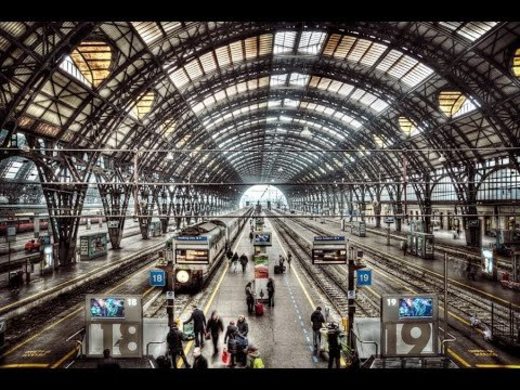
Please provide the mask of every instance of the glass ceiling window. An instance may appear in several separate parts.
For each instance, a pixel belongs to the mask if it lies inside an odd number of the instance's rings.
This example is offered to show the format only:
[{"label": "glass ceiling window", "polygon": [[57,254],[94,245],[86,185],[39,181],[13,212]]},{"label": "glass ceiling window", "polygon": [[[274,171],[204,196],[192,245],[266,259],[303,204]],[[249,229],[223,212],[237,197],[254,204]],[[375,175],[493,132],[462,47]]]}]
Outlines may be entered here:
[{"label": "glass ceiling window", "polygon": [[293,52],[295,45],[296,35],[296,31],[283,31],[275,33],[274,48],[273,52],[276,56],[276,54],[284,54]]},{"label": "glass ceiling window", "polygon": [[150,45],[162,38],[166,37],[167,34],[173,30],[181,27],[181,22],[130,22],[146,45]]},{"label": "glass ceiling window", "polygon": [[399,117],[398,120],[399,126],[401,130],[406,137],[413,136],[421,132],[422,130],[421,128],[417,126],[409,119],[405,117]]},{"label": "glass ceiling window", "polygon": [[272,42],[273,38],[272,34],[264,34],[264,35],[248,38],[244,40],[236,41],[228,45],[221,47],[194,59],[181,68],[178,68],[166,65],[165,69],[168,73],[173,84],[179,89],[183,88],[191,82],[218,69],[229,65],[233,65],[248,60],[252,60],[272,53]]},{"label": "glass ceiling window", "polygon": [[67,54],[62,61],[59,66],[62,69],[70,75],[78,80],[88,87],[92,87],[92,85],[90,81],[85,77],[75,64],[71,57]]},{"label": "glass ceiling window", "polygon": [[441,111],[445,115],[449,118],[456,118],[460,116],[468,113],[475,110],[477,107],[472,101],[472,100],[465,97],[461,92],[457,91],[442,91],[439,95],[439,107]]},{"label": "glass ceiling window", "polygon": [[23,164],[21,161],[16,160],[12,160],[11,164],[5,174],[5,178],[8,179],[14,179],[19,171]]},{"label": "glass ceiling window", "polygon": [[420,83],[433,73],[432,69],[412,58],[396,50],[392,50],[385,56],[381,58],[388,48],[387,46],[367,40],[346,35],[332,34],[325,44],[324,55],[332,56],[338,59],[343,59],[353,63],[357,63],[368,66],[372,66],[377,63],[376,68],[400,80],[410,87],[414,87]]},{"label": "glass ceiling window", "polygon": [[517,49],[516,50],[513,59],[512,71],[515,76],[520,78],[520,48],[519,48]]},{"label": "glass ceiling window", "polygon": [[467,39],[472,42],[476,41],[483,36],[499,23],[495,22],[438,22],[441,26],[445,27],[459,35]]},{"label": "glass ceiling window", "polygon": [[83,41],[71,52],[70,57],[77,68],[88,82],[89,86],[97,87],[109,76],[112,59],[112,50],[105,42],[99,41]]},{"label": "glass ceiling window", "polygon": [[154,102],[155,95],[154,91],[150,91],[143,93],[137,100],[137,102],[134,106],[132,111],[135,117],[139,119],[143,119],[151,110]]},{"label": "glass ceiling window", "polygon": [[289,85],[302,87],[306,86],[309,80],[310,76],[306,74],[295,73],[291,73],[289,79]]},{"label": "glass ceiling window", "polygon": [[324,44],[327,33],[323,32],[313,31],[304,31],[301,35],[300,40],[298,46],[298,53],[308,54],[312,55],[316,55],[320,53],[322,48]]},{"label": "glass ceiling window", "polygon": [[350,100],[358,101],[362,104],[377,112],[380,112],[388,107],[388,103],[378,98],[374,95],[361,89],[355,87],[349,84],[343,83],[339,81],[321,77],[313,76],[310,81],[309,87],[312,87],[330,92],[339,94]]}]

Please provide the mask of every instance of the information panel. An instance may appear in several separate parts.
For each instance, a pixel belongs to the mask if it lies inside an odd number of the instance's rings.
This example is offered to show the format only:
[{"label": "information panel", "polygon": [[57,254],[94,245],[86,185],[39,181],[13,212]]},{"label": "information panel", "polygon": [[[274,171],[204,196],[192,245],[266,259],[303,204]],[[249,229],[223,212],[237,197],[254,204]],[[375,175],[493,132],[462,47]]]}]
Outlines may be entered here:
[{"label": "information panel", "polygon": [[312,256],[312,260],[313,264],[347,264],[346,249],[346,242],[344,236],[315,236],[313,241]]},{"label": "information panel", "polygon": [[382,356],[386,357],[390,356],[394,357],[405,356],[434,356],[439,354],[438,325],[438,300],[436,295],[422,294],[424,295],[389,295],[381,297],[381,336]]},{"label": "information panel", "polygon": [[254,235],[254,241],[253,245],[256,246],[272,246],[272,241],[271,232],[264,231],[262,232],[255,232]]},{"label": "information panel", "polygon": [[85,303],[86,332],[86,355],[89,357],[103,357],[103,349],[110,349],[112,357],[142,357],[143,347],[142,306],[142,300],[140,295],[115,294],[113,295],[87,295]]}]

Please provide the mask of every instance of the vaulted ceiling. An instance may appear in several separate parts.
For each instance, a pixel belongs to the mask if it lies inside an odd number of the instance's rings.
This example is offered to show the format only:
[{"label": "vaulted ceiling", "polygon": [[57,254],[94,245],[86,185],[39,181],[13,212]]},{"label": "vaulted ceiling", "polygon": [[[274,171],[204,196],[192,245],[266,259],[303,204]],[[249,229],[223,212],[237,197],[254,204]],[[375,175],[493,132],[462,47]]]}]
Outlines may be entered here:
[{"label": "vaulted ceiling", "polygon": [[[520,22],[360,22],[356,23],[212,22],[1,22],[0,27],[0,121],[4,147],[13,132],[55,141],[62,148],[104,148],[101,158],[131,164],[134,149],[142,149],[141,164],[165,180],[188,180],[193,182],[282,183],[308,183],[337,180],[380,180],[399,176],[405,159],[411,172],[420,174],[441,166],[459,166],[479,162],[490,156],[510,156],[517,165],[518,148],[520,135]],[[4,175],[13,168],[4,164]]]}]

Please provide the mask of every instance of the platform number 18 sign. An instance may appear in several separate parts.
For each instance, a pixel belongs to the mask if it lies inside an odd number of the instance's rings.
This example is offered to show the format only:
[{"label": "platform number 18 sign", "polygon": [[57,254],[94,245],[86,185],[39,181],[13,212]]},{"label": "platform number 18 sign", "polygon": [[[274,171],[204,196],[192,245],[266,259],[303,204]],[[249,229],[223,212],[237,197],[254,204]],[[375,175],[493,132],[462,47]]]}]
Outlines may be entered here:
[{"label": "platform number 18 sign", "polygon": [[150,285],[153,286],[162,287],[166,285],[166,281],[165,272],[164,270],[151,270],[150,273]]}]

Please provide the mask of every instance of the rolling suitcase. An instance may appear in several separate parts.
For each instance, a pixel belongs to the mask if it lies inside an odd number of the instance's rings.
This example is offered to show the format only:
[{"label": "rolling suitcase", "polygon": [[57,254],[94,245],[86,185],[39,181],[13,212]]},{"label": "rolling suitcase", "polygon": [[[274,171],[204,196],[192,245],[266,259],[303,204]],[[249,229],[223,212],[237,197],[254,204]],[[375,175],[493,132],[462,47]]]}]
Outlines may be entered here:
[{"label": "rolling suitcase", "polygon": [[255,314],[258,316],[262,316],[264,313],[264,307],[262,303],[260,302],[256,302],[255,307]]},{"label": "rolling suitcase", "polygon": [[274,272],[275,274],[279,274],[282,273],[281,268],[279,265],[275,265],[274,268]]}]

